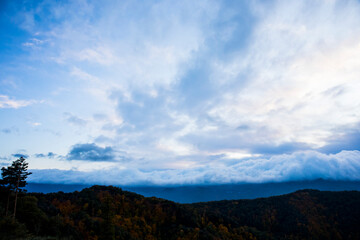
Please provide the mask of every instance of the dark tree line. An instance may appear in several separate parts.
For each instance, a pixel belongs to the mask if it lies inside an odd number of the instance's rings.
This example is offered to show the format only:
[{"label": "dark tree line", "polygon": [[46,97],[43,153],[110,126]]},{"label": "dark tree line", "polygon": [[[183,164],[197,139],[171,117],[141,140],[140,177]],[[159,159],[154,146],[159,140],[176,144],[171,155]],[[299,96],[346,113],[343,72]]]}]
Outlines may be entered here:
[{"label": "dark tree line", "polygon": [[8,190],[8,194],[6,208],[6,216],[10,215],[9,214],[9,207],[11,195],[15,195],[14,198],[14,205],[12,217],[15,219],[16,213],[18,194],[20,192],[25,190],[21,189],[23,188],[27,185],[26,178],[32,173],[28,171],[28,164],[25,159],[24,157],[20,157],[20,158],[14,161],[13,161],[11,165],[7,167],[3,167],[1,170],[1,174],[2,178],[0,181],[0,185],[1,185],[6,189]]}]

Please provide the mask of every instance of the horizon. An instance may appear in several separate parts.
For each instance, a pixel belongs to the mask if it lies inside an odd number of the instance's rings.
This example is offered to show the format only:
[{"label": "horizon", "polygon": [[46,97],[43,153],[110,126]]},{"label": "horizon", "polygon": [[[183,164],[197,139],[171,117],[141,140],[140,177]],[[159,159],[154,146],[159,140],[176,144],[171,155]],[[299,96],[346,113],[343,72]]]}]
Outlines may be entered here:
[{"label": "horizon", "polygon": [[211,1],[153,1],[141,3],[130,1],[99,2],[90,0],[60,1],[0,1],[0,167],[7,166],[18,157],[26,157],[31,174],[27,181],[31,183],[123,185],[130,186],[182,186],[309,181],[319,180],[360,182],[360,0],[339,1]]},{"label": "horizon", "polygon": [[[157,186],[153,185],[141,186],[110,185],[112,186],[120,188],[124,191],[134,192],[145,197],[156,197],[180,203],[190,203],[216,201],[227,200],[264,198],[292,193],[297,191],[309,189],[313,190],[339,192],[340,191],[360,191],[360,181],[341,181],[318,179],[317,180],[305,181],[280,182],[262,183],[243,183],[203,185],[187,185],[177,186],[171,185]],[[38,183],[29,183],[26,189],[28,192],[53,193],[61,191],[67,193],[78,191],[95,186],[100,186],[98,185],[64,184]]]}]

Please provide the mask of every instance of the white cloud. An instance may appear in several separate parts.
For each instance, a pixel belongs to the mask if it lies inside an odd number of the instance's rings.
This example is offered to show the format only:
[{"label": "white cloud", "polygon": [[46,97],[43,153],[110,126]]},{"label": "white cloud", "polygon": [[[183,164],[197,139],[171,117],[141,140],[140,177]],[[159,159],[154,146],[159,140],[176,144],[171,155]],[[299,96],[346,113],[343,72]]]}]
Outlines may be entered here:
[{"label": "white cloud", "polygon": [[0,95],[0,108],[12,108],[17,109],[19,108],[28,106],[37,102],[38,101],[32,100],[18,100],[12,99],[8,96],[4,95]]},{"label": "white cloud", "polygon": [[312,180],[321,178],[335,180],[360,180],[360,151],[343,151],[337,154],[331,154],[327,155],[312,151],[307,151],[284,155],[279,155],[267,159],[261,158],[249,159],[245,159],[231,165],[227,165],[217,162],[206,166],[198,167],[195,162],[187,161],[178,162],[173,164],[176,169],[168,170],[141,171],[135,168],[118,168],[112,166],[102,170],[88,171],[35,170],[32,170],[33,174],[29,177],[29,181],[34,182],[68,183],[109,184],[131,185],[152,184],[166,185],[169,184],[194,184],[225,183],[247,182],[251,183],[293,181],[302,180]]},{"label": "white cloud", "polygon": [[[235,6],[228,6],[228,2],[206,1],[160,1],[140,4],[124,1],[109,4],[83,1],[59,2],[46,5],[46,11],[41,10],[42,5],[25,15],[24,27],[36,36],[25,44],[42,46],[34,52],[33,59],[41,59],[46,73],[48,61],[51,70],[70,69],[60,82],[53,84],[60,94],[55,95],[60,107],[51,111],[72,112],[67,117],[70,122],[86,126],[86,130],[73,133],[71,140],[62,141],[71,145],[75,135],[85,142],[105,143],[127,152],[132,161],[121,163],[120,170],[101,170],[96,177],[95,172],[79,173],[79,178],[70,170],[68,181],[73,182],[77,179],[108,182],[114,181],[125,182],[182,183],[248,181],[270,181],[322,177],[345,179],[348,173],[351,179],[358,179],[357,152],[344,152],[338,155],[324,155],[314,152],[297,152],[306,149],[315,149],[328,143],[335,130],[356,125],[360,116],[360,26],[360,3],[353,1],[278,1],[266,2],[253,0],[249,19]],[[34,103],[30,101],[16,100],[0,95],[0,108],[18,108]],[[38,19],[47,19],[49,12],[54,18],[44,28]],[[344,169],[344,173],[333,170],[336,164]],[[349,166],[340,161],[340,156],[348,159]],[[85,170],[85,164],[77,163],[76,168]],[[67,97],[68,103],[63,105],[63,95]],[[301,167],[308,167],[314,171],[308,172]],[[46,76],[55,76],[58,72],[52,72]],[[42,172],[42,177],[53,177]],[[134,177],[127,181],[122,176]],[[278,155],[298,151],[294,154]],[[101,164],[90,168],[101,168]],[[264,157],[267,153],[273,157]]]},{"label": "white cloud", "polygon": [[112,53],[112,48],[98,47],[95,49],[91,49],[87,48],[87,49],[80,50],[80,52],[75,55],[76,58],[81,61],[85,61],[94,62],[103,65],[109,65],[115,63],[116,59],[114,55]]},{"label": "white cloud", "polygon": [[42,45],[47,42],[44,40],[43,40],[36,38],[32,38],[30,39],[26,42],[22,44],[22,45],[26,47],[30,47],[34,49],[39,49],[41,45]]},{"label": "white cloud", "polygon": [[74,76],[80,79],[95,83],[99,83],[99,79],[97,77],[90,74],[84,71],[79,68],[75,67],[73,67],[70,73],[71,76]]},{"label": "white cloud", "polygon": [[[334,128],[354,124],[359,120],[360,95],[355,93],[360,91],[360,32],[359,22],[360,18],[360,8],[358,3],[354,1],[343,2],[339,1],[326,2],[300,1],[290,3],[277,0],[275,5],[267,9],[261,4],[254,5],[259,18],[259,21],[249,41],[249,46],[245,53],[240,53],[230,62],[215,61],[214,77],[225,76],[220,78],[233,85],[233,89],[224,93],[223,100],[209,110],[210,116],[220,119],[227,124],[234,127],[244,124],[252,124],[265,125],[272,130],[273,134],[268,136],[268,140],[277,143],[289,141],[305,142],[317,147],[326,144],[326,139],[331,135]],[[330,96],[323,93],[337,87],[343,89],[339,94]]]},{"label": "white cloud", "polygon": [[[97,6],[97,3],[82,3],[75,1],[68,4],[54,3],[49,5],[49,11],[54,13],[57,20],[49,25],[50,30],[44,31],[41,34],[52,42],[42,53],[42,58],[47,60],[52,59],[59,63],[67,65],[82,65],[83,71],[101,72],[105,78],[104,81],[122,86],[124,85],[137,88],[144,88],[168,87],[177,81],[197,51],[203,47],[208,33],[207,28],[218,12],[218,3],[210,1],[184,1],[177,3],[162,1],[150,4],[140,4],[128,2],[119,2]],[[37,18],[47,14],[39,8],[37,12],[29,11],[26,15],[37,14]],[[80,12],[70,9],[78,9],[82,8]],[[33,41],[28,44],[39,44]],[[32,22],[32,30],[36,23]],[[154,90],[148,92],[154,93]]]},{"label": "white cloud", "polygon": [[183,156],[190,155],[194,153],[195,149],[189,144],[182,143],[172,138],[172,139],[167,138],[165,139],[161,139],[157,144],[156,148],[160,151],[170,152],[175,154],[178,156]]}]

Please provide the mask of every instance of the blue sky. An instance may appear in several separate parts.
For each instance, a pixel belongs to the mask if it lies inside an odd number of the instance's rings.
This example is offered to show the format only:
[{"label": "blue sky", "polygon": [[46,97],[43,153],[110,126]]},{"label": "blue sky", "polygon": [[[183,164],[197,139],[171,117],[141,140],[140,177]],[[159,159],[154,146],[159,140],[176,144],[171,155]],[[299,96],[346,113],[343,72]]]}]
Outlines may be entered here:
[{"label": "blue sky", "polygon": [[33,174],[29,180],[35,182],[121,184],[130,185],[153,184],[197,184],[307,180],[319,178],[341,180],[360,180],[360,1],[319,1],[104,1],[0,1],[0,164],[4,167],[21,155],[26,156]]}]

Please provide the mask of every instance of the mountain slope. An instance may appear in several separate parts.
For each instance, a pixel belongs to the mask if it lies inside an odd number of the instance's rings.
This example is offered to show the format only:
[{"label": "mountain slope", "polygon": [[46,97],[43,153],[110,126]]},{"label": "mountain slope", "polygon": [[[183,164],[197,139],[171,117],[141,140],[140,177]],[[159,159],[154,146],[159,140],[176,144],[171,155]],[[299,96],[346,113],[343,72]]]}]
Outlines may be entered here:
[{"label": "mountain slope", "polygon": [[[140,195],[125,191],[115,187],[94,186],[84,189],[80,192],[66,193],[61,192],[45,194],[22,194],[18,204],[17,222],[13,222],[8,218],[3,218],[0,222],[0,232],[3,239],[14,239],[15,233],[24,231],[20,237],[31,236],[51,236],[61,239],[360,239],[360,192],[356,191],[342,192],[323,192],[315,190],[304,190],[289,194],[280,196],[250,200],[240,200],[209,202],[190,204],[180,204],[157,198],[146,198]],[[7,198],[5,194],[1,194],[1,201],[0,212],[3,216]]]}]

